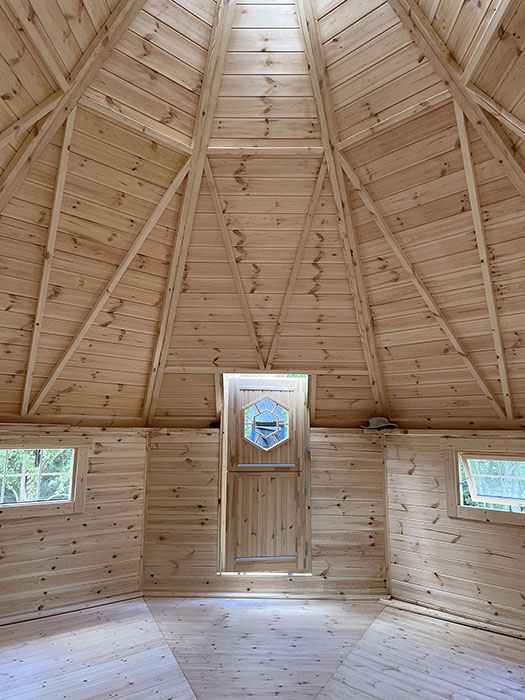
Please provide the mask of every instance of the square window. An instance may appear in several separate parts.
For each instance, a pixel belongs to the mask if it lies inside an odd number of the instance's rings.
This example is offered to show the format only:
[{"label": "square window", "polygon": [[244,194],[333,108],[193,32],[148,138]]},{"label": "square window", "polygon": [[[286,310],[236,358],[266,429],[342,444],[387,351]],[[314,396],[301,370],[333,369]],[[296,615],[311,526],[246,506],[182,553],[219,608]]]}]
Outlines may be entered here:
[{"label": "square window", "polygon": [[505,456],[485,455],[476,455],[459,453],[460,480],[461,486],[462,505],[521,513],[525,513],[525,457],[521,458]]},{"label": "square window", "polygon": [[0,518],[22,518],[42,515],[80,512],[84,509],[86,480],[88,461],[88,447],[59,447],[45,448],[36,446],[29,448],[0,448]]},{"label": "square window", "polygon": [[452,449],[444,451],[446,476],[447,513],[449,517],[489,522],[495,522],[520,525],[525,525],[525,455],[511,455],[483,452],[476,453]]}]

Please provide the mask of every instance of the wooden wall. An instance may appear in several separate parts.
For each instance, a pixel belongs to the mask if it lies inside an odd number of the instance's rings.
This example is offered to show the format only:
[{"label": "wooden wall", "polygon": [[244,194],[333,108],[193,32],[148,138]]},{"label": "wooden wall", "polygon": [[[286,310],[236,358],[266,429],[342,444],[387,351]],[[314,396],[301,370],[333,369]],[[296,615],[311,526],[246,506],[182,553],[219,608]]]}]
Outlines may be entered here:
[{"label": "wooden wall", "polygon": [[517,437],[503,437],[447,438],[434,435],[404,435],[387,437],[387,459],[391,574],[392,596],[408,601],[428,605],[470,617],[525,628],[525,527],[448,518],[446,508],[444,462],[441,449],[497,449],[525,451],[525,436]]},{"label": "wooden wall", "polygon": [[311,429],[312,476],[311,480],[313,576],[285,577],[217,576],[219,453],[219,430],[160,430],[151,436],[146,520],[144,590],[148,593],[183,595],[278,595],[314,597],[343,597],[348,594],[381,594],[385,592],[384,479],[381,445],[377,438],[367,438],[359,430],[329,429]]},{"label": "wooden wall", "polygon": [[[92,444],[89,455],[86,508],[84,513],[0,521],[0,618],[15,616],[70,606],[79,606],[87,602],[122,596],[140,590],[143,511],[147,437],[137,432],[88,431]],[[79,429],[64,430],[56,429],[45,430],[24,426],[15,433],[12,425],[0,430],[0,438],[11,437],[15,434],[47,435],[68,433],[76,438],[87,433]]]}]

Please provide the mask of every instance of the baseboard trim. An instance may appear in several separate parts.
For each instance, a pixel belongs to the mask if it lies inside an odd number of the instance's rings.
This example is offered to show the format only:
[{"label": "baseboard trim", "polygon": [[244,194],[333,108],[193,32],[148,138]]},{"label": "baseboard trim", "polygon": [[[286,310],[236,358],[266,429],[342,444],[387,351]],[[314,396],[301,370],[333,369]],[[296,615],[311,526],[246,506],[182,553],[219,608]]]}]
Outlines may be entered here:
[{"label": "baseboard trim", "polygon": [[413,603],[399,599],[390,597],[389,599],[385,597],[380,600],[385,606],[395,608],[403,611],[421,615],[478,629],[520,639],[525,639],[525,630],[487,621],[464,617],[460,615],[424,605]]},{"label": "baseboard trim", "polygon": [[373,594],[341,594],[335,593],[331,594],[327,593],[314,595],[306,593],[302,594],[272,593],[263,592],[259,593],[235,592],[192,592],[179,591],[175,592],[154,590],[154,591],[145,590],[143,594],[145,598],[175,598],[220,599],[267,599],[284,600],[288,599],[297,600],[322,600],[359,601],[377,602],[381,600],[385,600],[388,596],[383,593]]},{"label": "baseboard trim", "polygon": [[0,618],[0,626],[2,626],[44,618],[74,612],[78,612],[86,609],[108,605],[115,603],[144,597],[142,590],[137,592],[129,593],[118,596],[109,597],[103,600],[98,599],[53,609],[23,613],[23,614]]}]

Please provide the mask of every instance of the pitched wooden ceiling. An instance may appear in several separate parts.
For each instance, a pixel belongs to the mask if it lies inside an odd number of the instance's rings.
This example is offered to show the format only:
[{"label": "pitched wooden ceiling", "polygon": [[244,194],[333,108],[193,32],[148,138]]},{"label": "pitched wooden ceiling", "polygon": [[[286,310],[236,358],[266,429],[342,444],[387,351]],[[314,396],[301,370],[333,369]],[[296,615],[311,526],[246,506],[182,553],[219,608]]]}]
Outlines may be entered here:
[{"label": "pitched wooden ceiling", "polygon": [[379,412],[407,427],[520,427],[525,406],[525,247],[524,242],[525,6],[517,0],[388,0],[239,0],[45,0],[6,0],[0,9],[0,420],[106,425],[208,426],[217,418],[219,372],[266,369],[312,373],[314,425],[355,426]]}]

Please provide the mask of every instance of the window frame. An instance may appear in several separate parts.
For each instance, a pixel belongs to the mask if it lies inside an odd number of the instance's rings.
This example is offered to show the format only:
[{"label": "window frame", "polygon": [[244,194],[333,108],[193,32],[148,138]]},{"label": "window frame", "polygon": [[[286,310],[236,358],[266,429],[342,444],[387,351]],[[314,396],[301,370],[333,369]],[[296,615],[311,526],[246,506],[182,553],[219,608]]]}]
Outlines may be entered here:
[{"label": "window frame", "polygon": [[[475,451],[460,449],[446,450],[445,456],[446,476],[446,493],[447,515],[452,518],[525,526],[525,513],[511,512],[463,505],[460,483],[460,461],[462,456],[502,459],[517,458],[521,461],[525,461],[525,453],[502,453],[494,451]],[[468,471],[465,467],[465,473],[469,479]],[[469,489],[472,486],[469,480]],[[506,499],[505,504],[510,503]]]},{"label": "window frame", "polygon": [[71,484],[71,499],[59,501],[32,501],[4,504],[0,504],[0,519],[20,519],[52,515],[65,515],[82,512],[85,510],[89,447],[70,444],[45,444],[45,439],[40,442],[36,438],[34,442],[19,444],[0,445],[0,449],[20,450],[37,449],[72,449],[74,453],[74,459]]},{"label": "window frame", "polygon": [[468,483],[473,501],[483,502],[489,502],[502,505],[514,505],[525,506],[525,499],[518,499],[497,497],[492,497],[488,498],[479,494],[476,488],[475,481],[472,475],[471,467],[468,463],[468,459],[490,459],[496,461],[517,461],[525,463],[525,456],[513,455],[503,455],[492,453],[491,454],[476,452],[477,453],[460,451],[458,453],[458,460],[461,460]]}]

